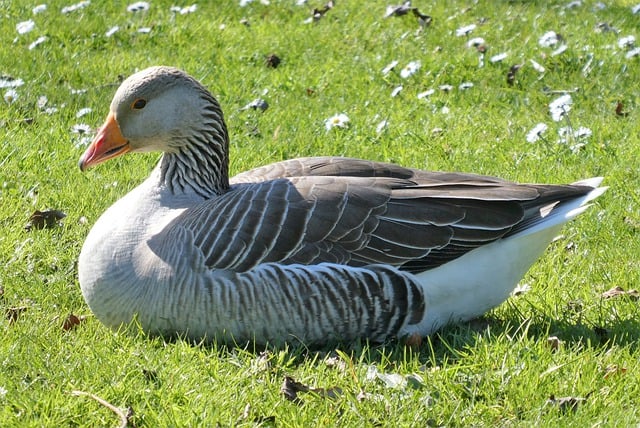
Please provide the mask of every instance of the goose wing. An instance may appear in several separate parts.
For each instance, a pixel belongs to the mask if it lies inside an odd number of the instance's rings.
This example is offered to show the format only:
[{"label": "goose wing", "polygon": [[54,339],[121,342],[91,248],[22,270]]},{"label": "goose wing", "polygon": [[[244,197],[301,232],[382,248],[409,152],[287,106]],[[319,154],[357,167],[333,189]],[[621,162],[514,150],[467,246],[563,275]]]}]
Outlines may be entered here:
[{"label": "goose wing", "polygon": [[[526,186],[488,177],[456,173],[433,173],[409,169],[387,164],[340,158],[306,158],[274,164],[236,176],[228,192],[184,212],[167,227],[163,234],[187,233],[209,268],[246,271],[262,263],[311,264],[327,262],[357,266],[382,263],[417,273],[445,263],[475,248],[519,230],[519,224],[532,225],[541,208],[560,198],[568,198],[584,192],[572,186]],[[169,235],[163,242],[175,242]]]}]

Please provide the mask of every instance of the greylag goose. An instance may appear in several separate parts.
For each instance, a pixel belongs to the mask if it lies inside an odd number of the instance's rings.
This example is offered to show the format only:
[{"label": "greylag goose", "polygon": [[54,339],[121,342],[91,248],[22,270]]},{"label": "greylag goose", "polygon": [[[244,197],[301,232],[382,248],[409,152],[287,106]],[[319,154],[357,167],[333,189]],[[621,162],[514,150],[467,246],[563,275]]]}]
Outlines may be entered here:
[{"label": "greylag goose", "polygon": [[600,177],[565,185],[519,184],[496,178],[462,173],[430,172],[384,163],[338,157],[312,157],[281,161],[228,178],[228,133],[219,103],[197,80],[174,67],[150,67],[127,78],[115,93],[107,119],[79,161],[81,171],[127,152],[164,151],[156,168],[145,181],[109,208],[96,222],[83,245],[79,259],[79,281],[84,298],[98,320],[114,329],[135,320],[147,333],[228,342],[279,343],[297,341],[309,344],[366,339],[377,342],[396,337],[427,335],[446,324],[471,319],[502,303],[566,222],[585,210],[589,202],[604,192]]}]

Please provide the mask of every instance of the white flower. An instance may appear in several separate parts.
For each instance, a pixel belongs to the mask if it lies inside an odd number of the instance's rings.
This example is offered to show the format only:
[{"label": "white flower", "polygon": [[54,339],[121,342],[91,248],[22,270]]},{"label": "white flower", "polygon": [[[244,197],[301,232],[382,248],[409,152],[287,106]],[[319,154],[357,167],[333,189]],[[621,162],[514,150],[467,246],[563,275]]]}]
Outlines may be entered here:
[{"label": "white flower", "polygon": [[117,26],[112,26],[105,34],[106,37],[110,37],[118,31],[119,31],[120,27],[116,25]]},{"label": "white flower", "polygon": [[17,24],[16,27],[18,34],[25,34],[32,31],[35,27],[35,22],[32,20],[27,20],[29,21],[24,21]]},{"label": "white flower", "polygon": [[388,127],[388,121],[386,120],[382,120],[376,127],[376,133],[379,134],[385,129]]},{"label": "white flower", "polygon": [[629,35],[621,38],[618,41],[618,47],[622,49],[630,48],[630,47],[634,46],[636,40],[634,36],[633,35]]},{"label": "white flower", "polygon": [[590,137],[592,135],[592,131],[588,128],[580,126],[574,133],[574,137],[579,139],[584,138]]},{"label": "white flower", "polygon": [[138,29],[137,32],[141,34],[147,34],[151,32],[151,28],[149,27],[142,27]]},{"label": "white flower", "polygon": [[127,11],[130,12],[137,12],[144,11],[148,10],[150,6],[148,2],[143,1],[139,1],[131,4],[127,7]]},{"label": "white flower", "polygon": [[13,89],[8,89],[4,94],[4,100],[9,104],[11,104],[16,101],[19,97],[18,92]]},{"label": "white flower", "polygon": [[197,8],[197,4],[193,4],[193,5],[180,8],[178,12],[182,15],[189,14],[187,13],[192,13],[196,12]]},{"label": "white flower", "polygon": [[636,5],[631,7],[632,14],[636,14],[640,13],[640,4],[638,4]]},{"label": "white flower", "polygon": [[43,12],[47,9],[47,5],[45,4],[41,4],[36,6],[32,9],[32,12],[34,15]]},{"label": "white flower", "polygon": [[558,129],[558,134],[560,138],[557,143],[563,144],[567,144],[570,140],[571,137],[575,143],[569,148],[575,153],[583,147],[585,146],[586,142],[585,140],[592,135],[592,131],[588,128],[584,127],[580,127],[575,130],[569,126]]},{"label": "white flower", "polygon": [[79,118],[88,114],[92,112],[92,109],[90,108],[81,108],[76,114],[76,118]]},{"label": "white flower", "polygon": [[412,61],[409,63],[401,70],[400,75],[401,77],[406,79],[407,78],[414,74],[419,70],[421,66],[421,62],[419,61]]},{"label": "white flower", "polygon": [[464,90],[472,88],[474,85],[474,83],[472,82],[464,82],[460,84],[459,87],[460,90]]},{"label": "white flower", "polygon": [[439,86],[439,89],[445,92],[448,92],[452,90],[453,88],[453,86],[449,84],[443,84]]},{"label": "white flower", "polygon": [[0,387],[0,398],[4,398],[8,392],[8,391],[5,387],[1,386]]},{"label": "white flower", "polygon": [[490,58],[490,62],[493,63],[500,62],[507,58],[508,54],[506,53],[501,53],[496,55],[495,55]]},{"label": "white flower", "polygon": [[25,83],[22,79],[16,79],[9,77],[0,77],[0,88],[10,88],[21,86]]},{"label": "white flower", "polygon": [[582,2],[579,0],[575,0],[565,5],[565,8],[568,9],[576,8],[582,6]]},{"label": "white flower", "polygon": [[343,128],[347,127],[350,120],[348,116],[344,113],[340,113],[333,116],[329,118],[325,121],[325,127],[328,131],[336,127]]},{"label": "white flower", "polygon": [[71,128],[71,132],[82,135],[91,133],[92,131],[90,126],[86,124],[80,123],[81,124],[76,124]]},{"label": "white flower", "polygon": [[560,36],[554,31],[548,31],[540,37],[538,42],[540,46],[545,47],[550,47],[554,46],[559,42],[560,38]]},{"label": "white flower", "polygon": [[513,296],[519,296],[525,294],[530,291],[532,287],[528,284],[524,283],[525,284],[518,284],[514,289],[511,294]]},{"label": "white flower", "polygon": [[553,101],[549,105],[549,109],[553,120],[557,122],[561,120],[564,116],[571,108],[573,102],[571,96],[567,94],[565,94]]},{"label": "white flower", "polygon": [[640,47],[637,47],[630,50],[626,53],[625,58],[629,59],[635,56],[639,56],[640,54]]},{"label": "white flower", "polygon": [[40,36],[40,37],[30,44],[28,48],[30,50],[32,50],[47,40],[49,39],[45,36]]},{"label": "white flower", "polygon": [[467,46],[468,48],[477,47],[485,44],[485,40],[481,37],[476,37],[471,39],[467,42]]},{"label": "white flower", "polygon": [[563,53],[567,50],[568,46],[566,44],[562,44],[552,52],[551,51],[551,56],[555,56],[559,55]]},{"label": "white flower", "polygon": [[456,30],[456,36],[461,37],[461,36],[465,36],[472,32],[476,27],[476,24],[469,24],[471,25],[464,26],[457,29]]},{"label": "white flower", "polygon": [[61,9],[61,13],[66,14],[85,8],[90,5],[90,0],[85,0],[72,5],[64,7]]},{"label": "white flower", "polygon": [[539,140],[544,132],[548,129],[547,125],[543,123],[539,123],[533,127],[527,134],[526,139],[528,142],[533,143]]},{"label": "white flower", "polygon": [[382,74],[386,76],[388,74],[397,66],[399,62],[396,60],[393,61],[383,68],[382,73]]},{"label": "white flower", "polygon": [[420,99],[425,98],[435,93],[435,90],[433,89],[429,89],[425,91],[417,94],[417,98]]},{"label": "white flower", "polygon": [[444,105],[441,109],[441,113],[445,115],[449,114],[450,110],[449,107],[445,106]]},{"label": "white flower", "polygon": [[48,102],[48,98],[44,95],[38,97],[37,102],[36,104],[38,108],[42,109],[46,106]]},{"label": "white flower", "polygon": [[402,91],[403,87],[401,84],[393,89],[391,93],[391,97],[395,97]]},{"label": "white flower", "polygon": [[540,73],[544,73],[546,71],[544,67],[532,59],[530,59],[530,61],[534,69]]}]

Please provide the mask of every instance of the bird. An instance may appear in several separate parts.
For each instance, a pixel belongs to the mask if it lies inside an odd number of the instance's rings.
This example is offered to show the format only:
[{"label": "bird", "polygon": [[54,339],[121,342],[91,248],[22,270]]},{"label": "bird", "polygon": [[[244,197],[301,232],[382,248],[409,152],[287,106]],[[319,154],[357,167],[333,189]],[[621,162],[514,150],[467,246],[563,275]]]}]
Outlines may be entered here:
[{"label": "bird", "polygon": [[105,121],[79,160],[81,171],[126,153],[164,152],[149,177],[106,210],[90,230],[78,257],[78,278],[83,297],[98,321],[114,330],[134,324],[151,336],[178,337],[221,343],[287,344],[322,345],[363,340],[378,343],[413,337],[425,337],[450,324],[475,319],[504,302],[535,261],[559,233],[564,224],[586,210],[605,190],[601,176],[568,184],[520,184],[498,178],[462,172],[433,172],[376,161],[334,156],[305,157],[279,161],[229,177],[229,135],[220,104],[205,86],[186,72],[170,66],[154,66],[132,74],[117,88]]}]

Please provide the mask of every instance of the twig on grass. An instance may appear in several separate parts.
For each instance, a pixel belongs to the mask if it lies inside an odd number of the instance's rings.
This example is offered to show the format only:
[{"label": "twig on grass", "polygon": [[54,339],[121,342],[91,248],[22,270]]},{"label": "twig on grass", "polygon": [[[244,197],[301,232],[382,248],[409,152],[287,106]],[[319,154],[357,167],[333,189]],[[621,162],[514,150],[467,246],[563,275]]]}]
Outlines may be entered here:
[{"label": "twig on grass", "polygon": [[74,390],[70,392],[76,396],[86,396],[91,398],[110,410],[116,414],[120,419],[120,423],[119,428],[126,428],[129,422],[129,418],[132,414],[132,409],[127,409],[126,413],[121,409],[115,406],[98,396],[94,394],[87,392],[78,390]]}]

